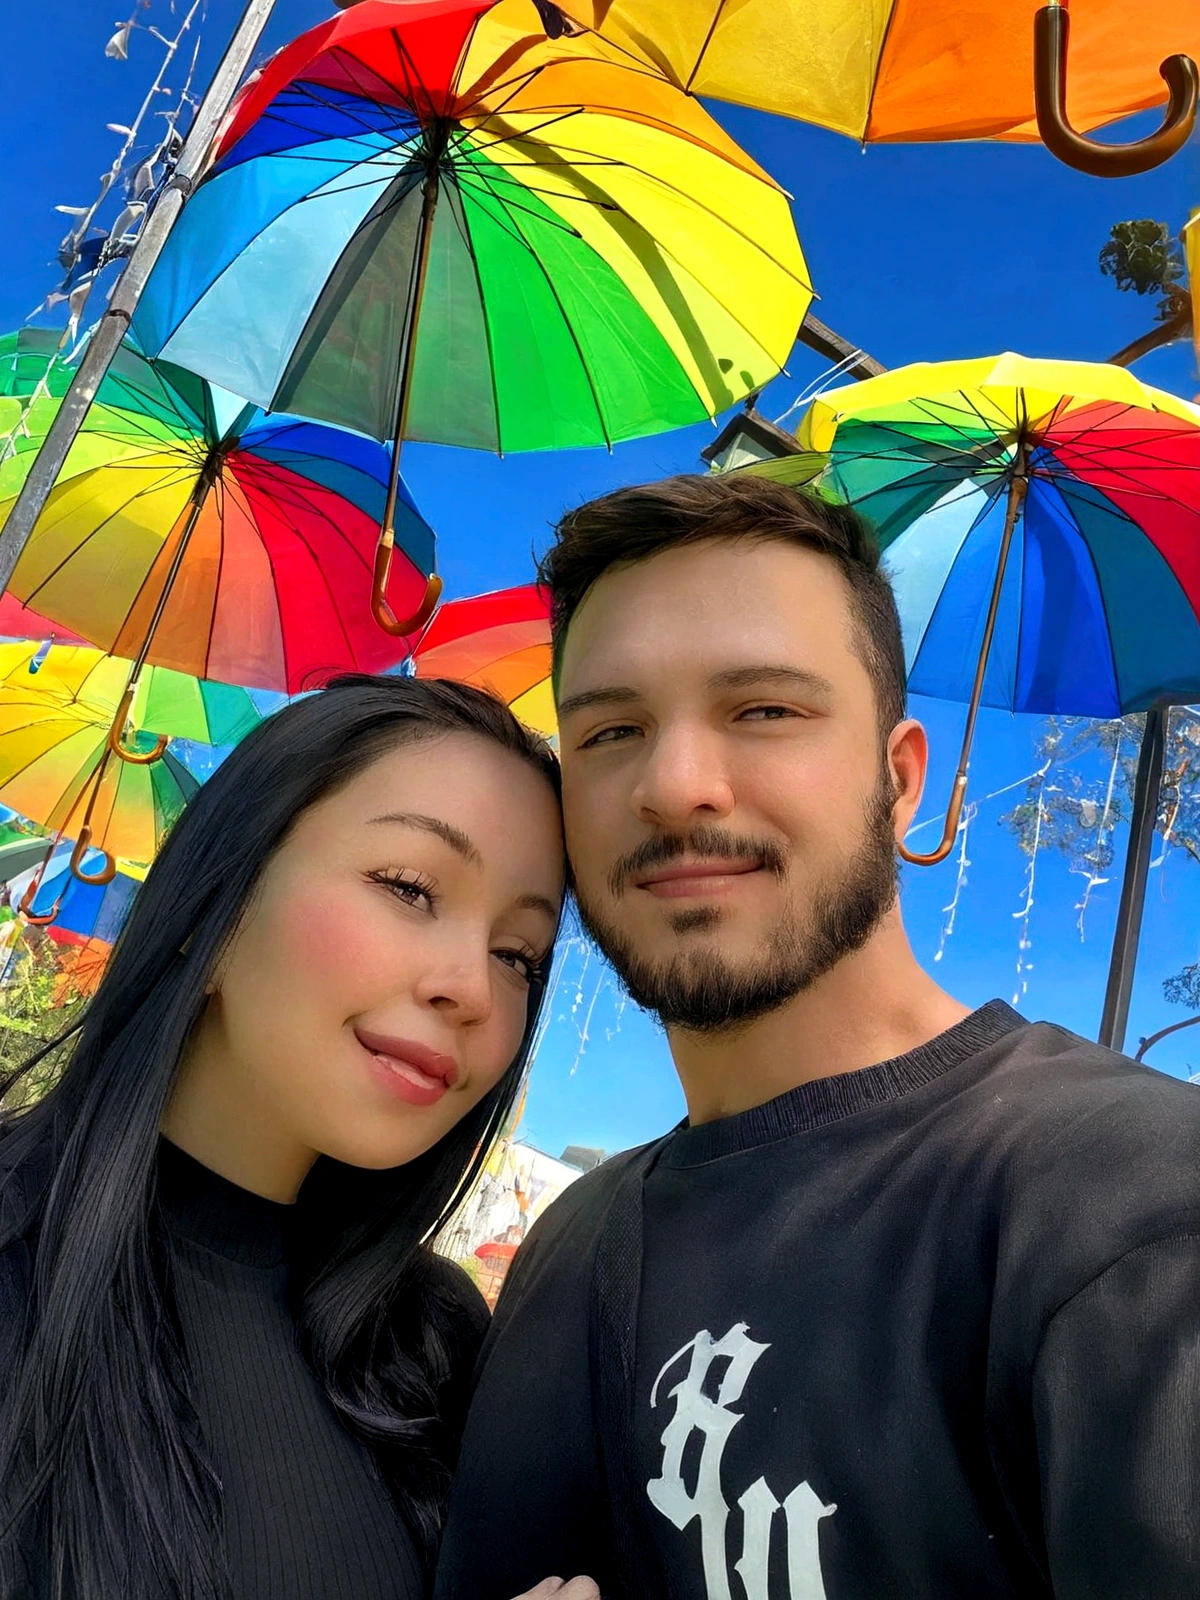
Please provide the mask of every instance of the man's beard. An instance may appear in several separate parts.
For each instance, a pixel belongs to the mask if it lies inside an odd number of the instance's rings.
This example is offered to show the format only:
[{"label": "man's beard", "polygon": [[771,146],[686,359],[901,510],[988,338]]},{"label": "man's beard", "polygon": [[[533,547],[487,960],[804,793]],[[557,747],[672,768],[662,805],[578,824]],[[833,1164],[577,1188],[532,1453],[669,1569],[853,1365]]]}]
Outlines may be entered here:
[{"label": "man's beard", "polygon": [[[681,950],[669,958],[656,960],[639,954],[608,912],[603,912],[575,886],[581,920],[638,1005],[657,1014],[663,1024],[706,1034],[737,1028],[779,1008],[865,944],[898,895],[898,871],[891,813],[894,798],[887,767],[866,811],[860,844],[836,877],[831,873],[813,887],[803,922],[791,903],[759,952],[740,966],[711,949]],[[778,845],[702,827],[683,835],[659,834],[616,864],[608,885],[615,898],[628,884],[634,874],[692,853],[729,859],[758,858],[779,882],[787,882],[787,857]],[[678,937],[717,927],[723,914],[714,906],[702,906],[667,917]]]}]

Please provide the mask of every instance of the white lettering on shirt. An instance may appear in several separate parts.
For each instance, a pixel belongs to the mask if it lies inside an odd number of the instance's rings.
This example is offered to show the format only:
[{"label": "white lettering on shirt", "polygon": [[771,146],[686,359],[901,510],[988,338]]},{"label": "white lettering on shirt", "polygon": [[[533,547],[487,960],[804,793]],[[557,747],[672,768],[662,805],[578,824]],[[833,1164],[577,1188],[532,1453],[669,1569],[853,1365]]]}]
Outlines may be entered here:
[{"label": "white lettering on shirt", "polygon": [[[661,1437],[663,1456],[660,1475],[646,1484],[651,1504],[681,1532],[698,1519],[707,1600],[734,1600],[726,1539],[730,1511],[721,1480],[721,1463],[727,1440],[743,1414],[730,1408],[740,1400],[753,1367],[769,1346],[750,1339],[746,1323],[736,1325],[719,1341],[703,1329],[664,1364],[651,1390],[650,1407],[657,1408],[659,1385],[675,1365],[690,1354],[687,1370],[668,1394],[676,1408]],[[818,1543],[818,1521],[836,1511],[836,1505],[825,1505],[805,1481],[780,1502],[761,1476],[736,1500],[741,1516],[742,1554],[733,1566],[746,1600],[770,1600],[770,1540],[777,1513],[783,1511],[786,1529],[788,1600],[826,1600]],[[689,1491],[683,1476],[684,1451],[697,1433],[702,1439],[693,1490]],[[719,1360],[728,1363],[716,1384],[716,1399],[704,1393],[711,1369]]]}]

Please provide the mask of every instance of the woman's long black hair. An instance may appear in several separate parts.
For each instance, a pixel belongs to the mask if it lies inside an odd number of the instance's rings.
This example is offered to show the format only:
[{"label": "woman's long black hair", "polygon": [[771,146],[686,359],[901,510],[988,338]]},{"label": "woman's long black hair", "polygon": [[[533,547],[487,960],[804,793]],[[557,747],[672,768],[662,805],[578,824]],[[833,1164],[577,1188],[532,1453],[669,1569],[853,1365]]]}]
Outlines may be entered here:
[{"label": "woman's long black hair", "polygon": [[[452,682],[354,675],[287,707],[254,730],[207,782],[173,829],[139,893],[58,1084],[35,1106],[0,1119],[0,1185],[15,1183],[25,1202],[24,1214],[0,1241],[29,1240],[33,1262],[29,1323],[16,1360],[0,1376],[0,1555],[36,1546],[50,1562],[54,1600],[215,1600],[224,1594],[220,1494],[191,1403],[157,1208],[155,1174],[160,1123],[184,1045],[204,1006],[205,984],[270,858],[300,814],[396,745],[463,731],[484,736],[529,762],[559,791],[556,758],[499,701]],[[497,1086],[429,1152],[396,1170],[366,1172],[321,1157],[303,1186],[298,1204],[305,1255],[293,1272],[305,1355],[345,1425],[367,1442],[428,1563],[435,1550],[454,1450],[440,1402],[458,1315],[427,1242],[472,1184],[514,1104],[542,994],[533,992],[522,1050]],[[0,1086],[0,1099],[41,1056],[42,1051]]]}]

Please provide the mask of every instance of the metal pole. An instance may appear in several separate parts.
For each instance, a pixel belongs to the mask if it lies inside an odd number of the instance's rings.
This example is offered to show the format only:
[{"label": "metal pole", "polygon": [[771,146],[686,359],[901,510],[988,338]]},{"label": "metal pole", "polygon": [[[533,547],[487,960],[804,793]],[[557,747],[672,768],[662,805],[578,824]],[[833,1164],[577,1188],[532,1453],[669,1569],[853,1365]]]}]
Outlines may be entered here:
[{"label": "metal pole", "polygon": [[0,593],[8,587],[21,554],[42,511],[99,386],[129,326],[143,288],[185,202],[203,171],[216,135],[274,7],[275,0],[249,0],[246,9],[190,127],[175,170],[152,207],[112,295],[110,304],[90,338],[70,387],[62,401],[0,535]]},{"label": "metal pole", "polygon": [[1099,1038],[1101,1044],[1116,1050],[1123,1049],[1140,935],[1148,869],[1156,825],[1164,759],[1167,708],[1160,705],[1149,709],[1139,755],[1128,847]]}]

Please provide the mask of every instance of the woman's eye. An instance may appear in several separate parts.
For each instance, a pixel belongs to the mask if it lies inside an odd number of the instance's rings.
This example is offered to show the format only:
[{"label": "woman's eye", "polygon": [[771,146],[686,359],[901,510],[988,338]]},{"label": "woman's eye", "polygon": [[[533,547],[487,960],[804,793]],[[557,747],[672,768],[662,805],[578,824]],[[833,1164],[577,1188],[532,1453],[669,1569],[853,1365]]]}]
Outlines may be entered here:
[{"label": "woman's eye", "polygon": [[634,735],[640,731],[633,725],[619,725],[603,729],[584,740],[579,748],[584,749],[593,748],[606,744],[618,742],[631,735]]},{"label": "woman's eye", "polygon": [[543,967],[543,962],[523,951],[510,949],[498,949],[492,953],[504,964],[508,966],[524,983],[531,984],[540,973]]},{"label": "woman's eye", "polygon": [[394,872],[371,872],[368,877],[374,882],[383,886],[404,903],[413,906],[425,906],[432,910],[434,903],[433,884],[421,878]]}]

